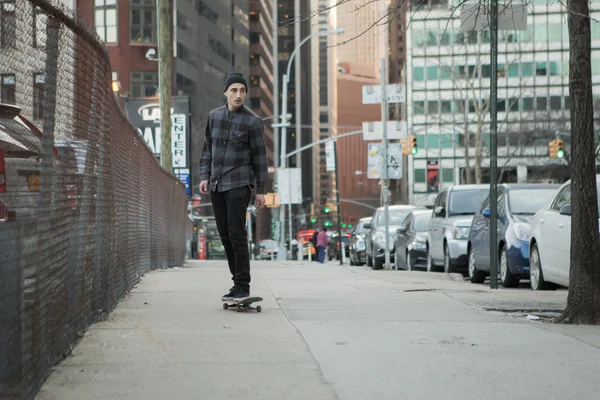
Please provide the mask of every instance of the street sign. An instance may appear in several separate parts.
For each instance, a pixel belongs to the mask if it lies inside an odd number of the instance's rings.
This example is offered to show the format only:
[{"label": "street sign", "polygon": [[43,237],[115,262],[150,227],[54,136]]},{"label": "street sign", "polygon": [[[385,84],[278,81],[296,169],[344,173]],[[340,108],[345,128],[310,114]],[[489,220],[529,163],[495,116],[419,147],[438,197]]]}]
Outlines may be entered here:
[{"label": "street sign", "polygon": [[[491,8],[490,4],[476,2],[478,3],[464,4],[461,13],[461,30],[465,32],[488,30],[490,29],[490,20]],[[527,30],[527,6],[520,4],[506,4],[502,5],[498,5],[498,30],[515,31],[523,31]]]},{"label": "street sign", "polygon": [[[389,145],[388,143],[387,150],[388,179],[402,179],[402,148],[401,144],[394,143]],[[383,163],[382,147],[381,143],[370,143],[368,146],[368,156],[367,177],[370,179],[380,179]]]},{"label": "street sign", "polygon": [[[388,140],[403,139],[407,137],[407,128],[406,121],[386,121],[386,131]],[[377,140],[379,141],[383,140],[382,124],[380,120],[379,122],[363,122],[363,140]]]},{"label": "street sign", "polygon": [[277,172],[277,183],[279,199],[280,204],[290,204],[290,193],[291,195],[291,204],[302,204],[302,191],[301,172],[301,168],[284,168],[286,169],[279,168]]},{"label": "street sign", "polygon": [[326,161],[326,170],[329,171],[335,171],[336,166],[335,165],[334,143],[333,141],[329,141],[325,143]]},{"label": "street sign", "polygon": [[190,172],[188,168],[175,168],[174,171],[174,175],[178,177],[183,184],[185,185],[186,189],[186,195],[190,195]]},{"label": "street sign", "polygon": [[[380,104],[382,100],[381,87],[382,86],[376,85],[372,86],[362,86],[362,100],[363,104]],[[386,96],[388,104],[395,103],[400,103],[405,102],[405,89],[404,85],[400,84],[392,84],[386,86]]]}]

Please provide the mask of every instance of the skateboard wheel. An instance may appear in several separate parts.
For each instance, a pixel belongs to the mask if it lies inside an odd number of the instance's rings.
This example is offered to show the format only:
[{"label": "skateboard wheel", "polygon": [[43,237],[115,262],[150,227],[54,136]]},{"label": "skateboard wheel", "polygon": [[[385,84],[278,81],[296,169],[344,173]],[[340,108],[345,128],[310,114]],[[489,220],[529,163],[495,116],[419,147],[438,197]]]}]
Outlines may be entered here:
[{"label": "skateboard wheel", "polygon": [[260,305],[258,307],[257,305],[256,311],[260,313],[262,309]]},{"label": "skateboard wheel", "polygon": [[224,303],[223,305],[223,309],[226,310],[228,309],[228,304]]}]

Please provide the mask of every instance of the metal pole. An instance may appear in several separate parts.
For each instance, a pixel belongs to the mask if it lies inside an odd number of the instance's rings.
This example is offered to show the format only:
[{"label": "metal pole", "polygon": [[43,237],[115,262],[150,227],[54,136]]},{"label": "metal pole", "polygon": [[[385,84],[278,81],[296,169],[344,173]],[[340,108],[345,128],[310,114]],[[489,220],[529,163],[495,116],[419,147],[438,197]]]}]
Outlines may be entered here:
[{"label": "metal pole", "polygon": [[[273,117],[276,122],[279,117],[279,101],[278,97],[279,89],[278,42],[278,0],[272,0],[272,36],[273,66]],[[280,145],[279,130],[277,127],[272,127],[272,134],[274,146],[274,153],[273,157],[275,166],[277,166],[280,154],[279,143]],[[274,207],[271,211],[271,219],[276,221],[276,215],[277,209]],[[276,177],[278,176],[274,175],[274,181],[277,182]]]},{"label": "metal pole", "polygon": [[497,128],[497,63],[498,29],[498,5],[497,0],[491,0],[491,63],[492,67],[491,80],[491,105],[490,110],[491,114],[490,141],[491,152],[490,159],[490,211],[490,250],[490,288],[497,289],[498,285],[498,252],[497,229]]},{"label": "metal pole", "polygon": [[339,184],[338,164],[337,151],[337,142],[335,141],[333,142],[334,160],[335,167],[334,171],[335,175],[336,195],[337,220],[338,241],[340,252],[340,265],[343,265],[343,255],[342,257],[343,250],[343,246],[341,232],[341,214],[340,207]]},{"label": "metal pole", "polygon": [[[288,76],[286,73],[283,77],[283,90],[282,107],[281,122],[283,125],[281,128],[281,132],[280,168],[277,174],[277,178],[278,186],[283,182],[282,169],[286,168],[287,134],[287,126],[285,125],[287,113],[288,82]],[[280,227],[280,242],[278,256],[278,260],[287,260],[285,246],[285,204],[281,202],[279,215]]]},{"label": "metal pole", "polygon": [[390,257],[389,218],[389,207],[388,185],[389,187],[388,177],[387,142],[388,144],[386,127],[387,107],[386,80],[385,58],[381,58],[381,97],[381,114],[382,132],[383,136],[382,141],[382,155],[381,188],[382,186],[384,212],[385,226],[385,269],[390,269]]},{"label": "metal pole", "polygon": [[288,168],[288,186],[289,190],[288,192],[289,196],[288,217],[288,221],[289,239],[290,243],[289,247],[290,253],[290,260],[292,259],[291,255],[292,247],[292,222],[293,224],[292,215],[292,181],[291,170],[292,169]]}]

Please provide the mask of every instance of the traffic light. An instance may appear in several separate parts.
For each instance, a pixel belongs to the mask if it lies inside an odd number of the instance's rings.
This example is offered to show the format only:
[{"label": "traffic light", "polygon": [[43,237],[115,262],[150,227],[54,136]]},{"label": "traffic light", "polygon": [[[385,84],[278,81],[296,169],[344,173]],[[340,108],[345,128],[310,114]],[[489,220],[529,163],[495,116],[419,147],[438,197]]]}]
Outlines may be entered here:
[{"label": "traffic light", "polygon": [[342,223],[341,227],[342,225],[342,228],[346,228],[347,226],[347,224],[346,223]]},{"label": "traffic light", "polygon": [[565,153],[564,149],[564,145],[563,141],[564,140],[558,139],[555,140],[556,144],[556,157],[560,158],[564,157]]},{"label": "traffic light", "polygon": [[417,154],[418,150],[417,141],[415,136],[413,135],[412,135],[408,137],[408,142],[409,146],[408,146],[412,155],[413,155]]},{"label": "traffic light", "polygon": [[312,218],[311,216],[311,222],[314,223],[317,221],[317,218],[313,216]]},{"label": "traffic light", "polygon": [[352,224],[348,224],[348,228],[350,229],[354,226]]},{"label": "traffic light", "polygon": [[548,154],[550,158],[555,158],[557,157],[557,153],[558,147],[557,148],[558,142],[557,144],[558,140],[557,139],[553,139],[553,140],[549,142],[548,147]]},{"label": "traffic light", "polygon": [[410,153],[410,151],[408,143],[408,139],[401,139],[400,142],[401,142],[402,154],[405,155],[409,155]]},{"label": "traffic light", "polygon": [[326,206],[324,209],[325,214],[326,213],[329,213],[330,212],[330,208]]}]

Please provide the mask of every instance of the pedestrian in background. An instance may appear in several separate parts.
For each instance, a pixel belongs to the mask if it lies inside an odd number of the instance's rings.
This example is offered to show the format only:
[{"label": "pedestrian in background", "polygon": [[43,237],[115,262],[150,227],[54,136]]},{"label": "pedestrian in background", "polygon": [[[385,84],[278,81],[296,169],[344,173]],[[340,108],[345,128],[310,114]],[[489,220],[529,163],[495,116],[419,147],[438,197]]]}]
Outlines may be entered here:
[{"label": "pedestrian in background", "polygon": [[254,189],[255,191],[256,205],[259,209],[265,206],[265,194],[268,164],[262,119],[243,104],[247,95],[248,87],[241,73],[232,73],[227,76],[224,87],[224,93],[227,100],[226,104],[210,112],[207,122],[204,143],[200,163],[200,193],[210,195],[218,231],[225,251],[234,286],[222,297],[223,301],[235,301],[250,296],[250,262],[248,240],[246,225],[246,213]]},{"label": "pedestrian in background", "polygon": [[320,231],[317,236],[317,240],[318,258],[319,263],[324,263],[326,252],[326,250],[328,246],[329,238],[328,236],[326,227],[323,227]]}]

